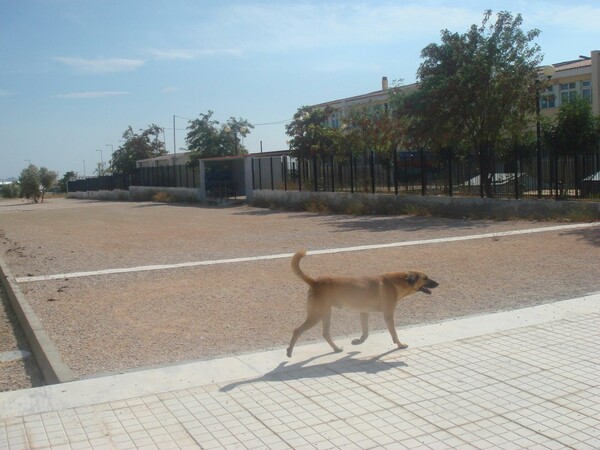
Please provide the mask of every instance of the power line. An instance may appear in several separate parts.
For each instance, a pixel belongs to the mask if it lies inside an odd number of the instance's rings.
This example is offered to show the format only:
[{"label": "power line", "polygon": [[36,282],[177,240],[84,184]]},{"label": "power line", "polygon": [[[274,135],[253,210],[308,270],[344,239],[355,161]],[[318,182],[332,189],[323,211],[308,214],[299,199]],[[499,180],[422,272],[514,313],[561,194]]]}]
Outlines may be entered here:
[{"label": "power line", "polygon": [[258,124],[254,124],[254,126],[273,125],[278,124],[282,124],[292,122],[293,119],[285,119],[287,120],[283,120],[272,122],[262,123]]}]

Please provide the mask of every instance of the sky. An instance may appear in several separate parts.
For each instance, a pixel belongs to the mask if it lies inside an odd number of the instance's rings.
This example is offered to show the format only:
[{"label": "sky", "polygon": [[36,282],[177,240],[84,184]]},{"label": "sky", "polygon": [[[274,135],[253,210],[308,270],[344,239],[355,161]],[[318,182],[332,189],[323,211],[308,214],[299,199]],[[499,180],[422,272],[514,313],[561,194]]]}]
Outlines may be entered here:
[{"label": "sky", "polygon": [[386,75],[391,83],[412,84],[421,61],[421,50],[430,43],[440,43],[440,30],[465,33],[472,24],[480,24],[486,9],[522,14],[524,31],[537,28],[542,32],[536,41],[541,47],[545,64],[571,60],[600,48],[600,5],[596,0],[460,1],[424,0],[335,1],[123,0],[0,0],[0,180],[17,176],[30,163],[63,174],[68,171],[91,176],[100,161],[107,162],[122,142],[122,133],[130,126],[137,131],[155,123],[163,128],[166,147],[170,153],[184,151],[187,122],[210,110],[221,124],[231,117],[246,119],[256,126],[243,141],[251,153],[287,149],[285,127],[299,107],[380,90],[382,76]]}]

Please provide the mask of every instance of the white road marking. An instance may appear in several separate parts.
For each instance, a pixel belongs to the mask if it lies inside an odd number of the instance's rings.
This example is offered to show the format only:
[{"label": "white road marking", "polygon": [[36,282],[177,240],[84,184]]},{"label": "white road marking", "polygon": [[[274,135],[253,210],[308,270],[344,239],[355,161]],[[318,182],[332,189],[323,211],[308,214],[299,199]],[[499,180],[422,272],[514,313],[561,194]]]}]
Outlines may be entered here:
[{"label": "white road marking", "polygon": [[0,362],[8,362],[17,360],[24,359],[30,356],[30,352],[23,350],[14,350],[16,351],[12,351],[0,352]]},{"label": "white road marking", "polygon": [[[306,251],[308,255],[318,255],[360,251],[442,243],[522,235],[546,232],[571,230],[600,227],[600,221],[591,223],[563,225],[481,234],[440,238],[389,243],[327,249]],[[276,254],[234,258],[159,265],[152,265],[81,272],[36,276],[17,277],[16,281],[20,283],[55,280],[59,279],[106,275],[159,270],[228,264],[268,260],[291,258],[294,253]]]}]

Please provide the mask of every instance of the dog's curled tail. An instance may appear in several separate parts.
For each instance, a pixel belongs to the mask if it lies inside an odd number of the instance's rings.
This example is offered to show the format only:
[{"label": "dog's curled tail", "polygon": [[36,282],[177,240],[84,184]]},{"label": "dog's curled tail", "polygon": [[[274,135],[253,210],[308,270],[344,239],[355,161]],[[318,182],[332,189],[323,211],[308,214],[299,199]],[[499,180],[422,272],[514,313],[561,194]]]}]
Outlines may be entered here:
[{"label": "dog's curled tail", "polygon": [[300,267],[300,261],[306,254],[306,250],[298,250],[293,256],[291,263],[291,266],[294,273],[306,283],[310,286],[312,286],[314,282],[314,279],[310,277],[303,272]]}]

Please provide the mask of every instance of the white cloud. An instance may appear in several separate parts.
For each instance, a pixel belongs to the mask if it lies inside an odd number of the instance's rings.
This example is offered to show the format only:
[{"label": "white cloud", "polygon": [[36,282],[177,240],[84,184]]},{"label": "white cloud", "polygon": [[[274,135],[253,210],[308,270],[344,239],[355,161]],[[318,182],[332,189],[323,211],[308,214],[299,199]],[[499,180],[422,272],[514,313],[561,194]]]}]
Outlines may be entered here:
[{"label": "white cloud", "polygon": [[57,57],[53,59],[85,73],[93,73],[97,74],[121,72],[125,72],[135,70],[144,64],[144,60],[138,59],[112,58],[84,59],[84,58],[63,57]]},{"label": "white cloud", "polygon": [[193,60],[204,57],[219,55],[239,55],[240,51],[232,49],[166,49],[168,50],[160,49],[147,49],[146,52],[150,54],[154,58],[160,60]]},{"label": "white cloud", "polygon": [[126,95],[130,94],[130,92],[122,91],[90,91],[86,92],[75,92],[55,95],[54,98],[73,99],[87,99],[104,98],[108,97]]},{"label": "white cloud", "polygon": [[413,39],[417,36],[439,36],[439,31],[446,28],[451,30],[466,31],[471,24],[481,22],[484,8],[470,9],[465,7],[437,5],[433,7],[427,5],[386,2],[380,4],[366,3],[319,3],[243,4],[222,10],[213,26],[202,26],[197,31],[197,35],[210,45],[218,44],[248,50],[271,52],[285,52],[308,49],[367,44],[396,43],[408,38]]},{"label": "white cloud", "polygon": [[523,17],[530,20],[533,24],[543,32],[545,28],[554,28],[558,27],[567,29],[570,33],[593,32],[597,32],[600,21],[600,7],[589,5],[553,5],[552,8],[543,8],[537,3],[533,3],[539,7],[527,13],[523,13]]}]

